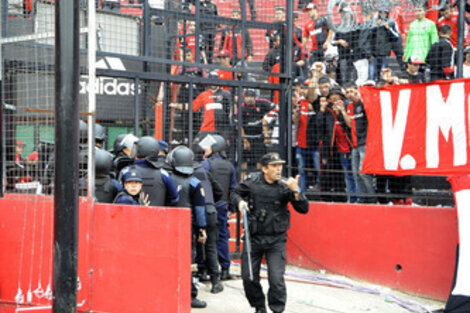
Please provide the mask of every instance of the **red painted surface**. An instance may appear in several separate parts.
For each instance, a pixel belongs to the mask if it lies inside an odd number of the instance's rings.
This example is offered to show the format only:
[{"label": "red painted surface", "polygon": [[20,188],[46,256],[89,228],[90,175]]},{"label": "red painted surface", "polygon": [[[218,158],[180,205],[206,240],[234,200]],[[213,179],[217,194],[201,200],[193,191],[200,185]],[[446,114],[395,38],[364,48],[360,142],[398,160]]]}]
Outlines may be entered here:
[{"label": "red painted surface", "polygon": [[[445,300],[449,295],[454,271],[457,236],[457,222],[454,208],[335,204],[310,202],[310,212],[306,215],[292,214],[291,227],[287,244],[288,253],[288,262],[304,267],[317,269],[323,266],[347,276],[438,299]],[[398,264],[402,270],[396,269]]]},{"label": "red painted surface", "polygon": [[[167,312],[190,313],[190,211],[186,209],[125,206],[102,204],[95,204],[89,199],[84,198],[80,200],[79,251],[78,275],[82,286],[78,293],[79,311],[92,310],[98,312]],[[14,312],[17,308],[14,299],[20,287],[26,299],[28,290],[34,291],[40,285],[45,290],[50,280],[52,269],[52,217],[53,205],[52,198],[27,195],[7,195],[4,199],[0,199],[0,313]],[[52,304],[49,300],[33,296],[32,305],[46,306]],[[47,312],[50,310],[43,310],[34,312]]]}]

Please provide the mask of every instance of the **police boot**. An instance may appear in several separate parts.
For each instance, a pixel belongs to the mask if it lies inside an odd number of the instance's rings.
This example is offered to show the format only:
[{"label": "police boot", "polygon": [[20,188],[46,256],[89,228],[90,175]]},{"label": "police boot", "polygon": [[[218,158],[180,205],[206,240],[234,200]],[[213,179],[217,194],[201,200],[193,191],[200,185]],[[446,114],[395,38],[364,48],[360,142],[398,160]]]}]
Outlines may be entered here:
[{"label": "police boot", "polygon": [[207,304],[205,301],[197,299],[198,298],[192,298],[191,301],[191,308],[204,308],[208,305]]},{"label": "police boot", "polygon": [[267,313],[266,309],[263,307],[259,308],[256,308],[256,309],[255,313]]},{"label": "police boot", "polygon": [[222,269],[220,280],[224,281],[225,280],[230,280],[234,278],[230,275],[229,270],[230,269]]},{"label": "police boot", "polygon": [[198,276],[200,282],[205,282],[210,281],[210,276],[208,274],[207,269],[199,269],[197,274],[197,278]]},{"label": "police boot", "polygon": [[216,294],[222,292],[224,289],[223,285],[218,281],[218,275],[212,275],[211,278],[212,287],[210,291],[211,293]]}]

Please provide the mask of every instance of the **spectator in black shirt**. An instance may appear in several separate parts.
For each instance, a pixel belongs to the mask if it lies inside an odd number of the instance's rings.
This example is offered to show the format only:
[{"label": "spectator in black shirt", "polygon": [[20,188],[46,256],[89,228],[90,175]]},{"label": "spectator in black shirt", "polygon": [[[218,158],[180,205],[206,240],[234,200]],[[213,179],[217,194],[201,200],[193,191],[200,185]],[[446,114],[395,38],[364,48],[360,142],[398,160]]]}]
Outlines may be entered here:
[{"label": "spectator in black shirt", "polygon": [[388,59],[392,50],[393,42],[400,39],[400,35],[396,23],[394,19],[389,18],[389,12],[385,9],[381,10],[377,19],[374,26],[371,30],[372,50],[374,58],[371,68],[370,79],[378,80],[382,69],[388,67]]},{"label": "spectator in black shirt", "polygon": [[[283,27],[279,24],[276,28],[268,29],[265,34],[265,39],[268,44],[269,42],[269,47],[270,49],[274,47],[274,43],[276,39],[276,35],[280,33]],[[275,10],[275,19],[273,22],[281,23],[285,22],[285,11],[283,7],[276,7]]]},{"label": "spectator in black shirt", "polygon": [[242,1],[244,0],[239,0],[240,7],[240,11],[241,10],[243,3],[244,5],[247,1],[248,2],[250,9],[251,19],[252,21],[256,20],[257,16],[255,8],[254,0],[246,0],[246,2]]},{"label": "spectator in black shirt", "polygon": [[280,62],[281,58],[281,37],[279,32],[275,32],[273,35],[274,37],[273,46],[269,51],[267,55],[266,55],[262,65],[263,70],[267,72],[271,72],[272,69],[275,64]]},{"label": "spectator in black shirt", "polygon": [[[356,31],[339,32],[335,33],[332,43],[335,46],[337,46],[339,59],[338,58],[339,66],[339,74],[338,83],[341,85],[351,82],[355,80],[355,70],[353,64],[353,42],[356,38],[355,39]],[[340,10],[342,23],[348,24],[352,22],[352,17],[353,18],[351,10],[348,6],[343,6]]]},{"label": "spectator in black shirt", "polygon": [[[217,26],[218,26],[216,22],[208,20],[201,20],[200,27],[202,33],[206,41],[206,55],[208,63],[212,63],[213,58],[213,54],[215,42],[215,38]],[[218,16],[218,10],[216,4],[210,0],[200,0],[200,11],[201,15]]]},{"label": "spectator in black shirt", "polygon": [[431,81],[442,79],[446,79],[450,78],[453,73],[454,69],[454,50],[452,45],[450,41],[452,30],[450,25],[443,25],[440,29],[439,33],[440,37],[439,41],[438,41],[432,45],[426,59],[426,63],[430,66]]},{"label": "spectator in black shirt", "polygon": [[405,72],[400,78],[398,82],[398,83],[402,84],[411,83],[421,83],[425,82],[425,78],[423,73],[419,71],[421,65],[425,64],[424,63],[423,61],[418,58],[420,57],[415,56],[411,56],[408,61],[407,64],[407,68]]}]

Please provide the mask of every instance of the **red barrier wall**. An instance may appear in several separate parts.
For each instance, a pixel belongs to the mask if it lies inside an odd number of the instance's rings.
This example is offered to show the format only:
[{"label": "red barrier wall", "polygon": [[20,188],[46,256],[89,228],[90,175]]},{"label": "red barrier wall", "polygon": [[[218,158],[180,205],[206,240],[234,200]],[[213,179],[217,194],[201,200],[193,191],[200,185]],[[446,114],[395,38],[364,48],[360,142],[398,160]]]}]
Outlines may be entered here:
[{"label": "red barrier wall", "polygon": [[[98,312],[167,312],[190,313],[190,225],[191,221],[189,209],[163,208],[102,204],[94,204],[89,198],[81,198],[80,202],[79,219],[79,255],[78,274],[81,287],[78,292],[79,311],[92,310]],[[13,312],[17,309],[15,299],[20,288],[26,301],[28,290],[35,291],[39,285],[45,290],[50,282],[52,270],[52,222],[53,202],[51,197],[24,195],[7,195],[4,199],[0,199],[0,312]],[[32,305],[46,306],[51,304],[50,300],[32,295]]]},{"label": "red barrier wall", "polygon": [[457,226],[456,213],[454,208],[335,204],[310,202],[310,212],[306,215],[292,214],[291,227],[287,244],[289,262],[303,267],[316,269],[321,268],[314,261],[332,270],[351,277],[442,300],[447,299],[450,291],[454,270],[457,239]]}]

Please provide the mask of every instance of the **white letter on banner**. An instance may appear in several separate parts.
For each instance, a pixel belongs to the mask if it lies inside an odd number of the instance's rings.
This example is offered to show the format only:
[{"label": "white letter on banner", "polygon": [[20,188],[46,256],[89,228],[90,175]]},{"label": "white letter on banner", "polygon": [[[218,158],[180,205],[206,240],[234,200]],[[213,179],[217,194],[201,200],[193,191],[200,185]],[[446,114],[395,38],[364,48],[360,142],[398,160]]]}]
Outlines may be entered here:
[{"label": "white letter on banner", "polygon": [[386,91],[380,91],[381,116],[382,118],[382,140],[383,144],[384,166],[386,170],[397,170],[402,148],[410,102],[411,89],[404,89],[399,92],[398,105],[396,114],[394,120],[392,110],[392,104],[390,92]]},{"label": "white letter on banner", "polygon": [[447,100],[448,101],[444,101],[439,85],[433,85],[426,88],[427,93],[426,98],[427,121],[426,130],[426,166],[429,168],[437,168],[439,165],[439,130],[442,133],[446,141],[449,141],[450,132],[452,129],[453,141],[453,166],[460,166],[466,164],[467,160],[467,145],[465,123],[465,95],[464,82],[451,84]]}]

